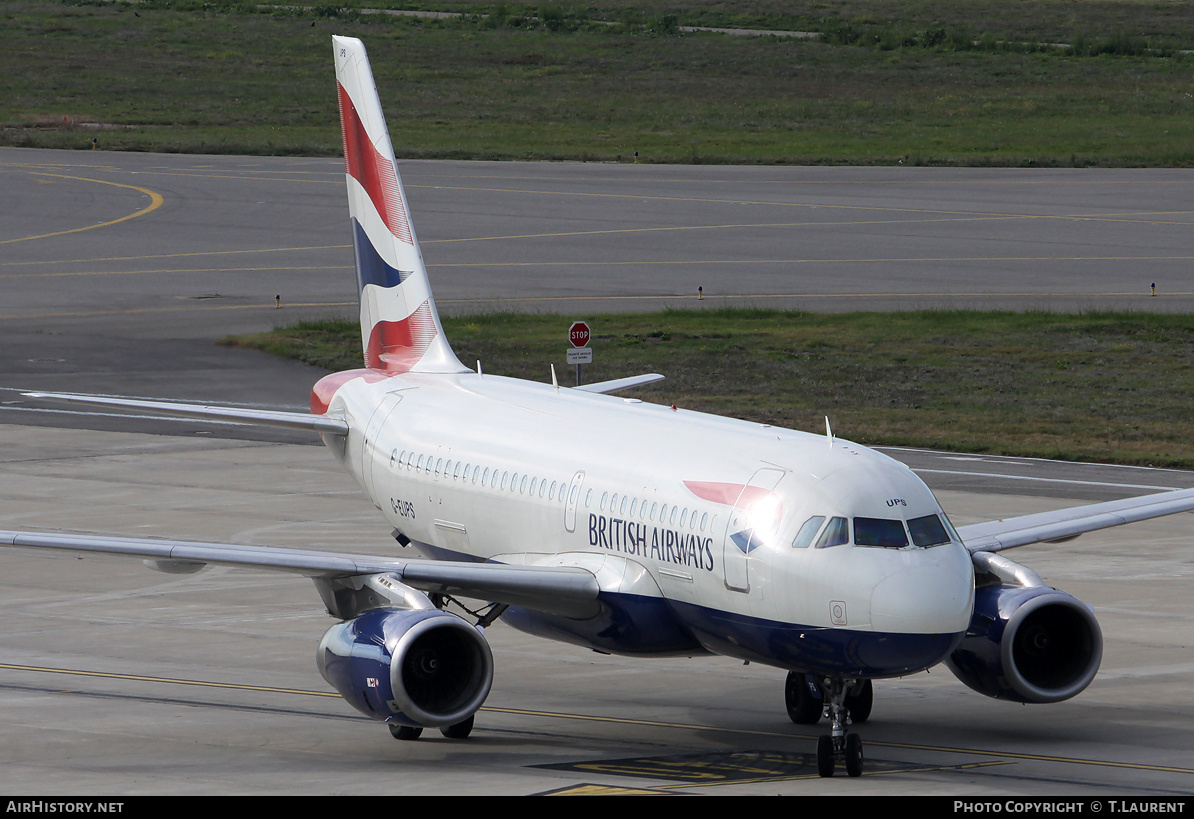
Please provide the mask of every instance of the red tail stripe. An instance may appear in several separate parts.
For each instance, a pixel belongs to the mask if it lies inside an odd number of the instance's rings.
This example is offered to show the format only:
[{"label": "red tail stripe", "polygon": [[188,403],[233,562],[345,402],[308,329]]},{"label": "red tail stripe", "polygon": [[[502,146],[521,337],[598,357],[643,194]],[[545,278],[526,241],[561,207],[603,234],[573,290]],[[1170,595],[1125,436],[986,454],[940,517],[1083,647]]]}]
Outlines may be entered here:
[{"label": "red tail stripe", "polygon": [[350,97],[342,85],[338,85],[346,172],[360,183],[367,193],[384,222],[395,237],[408,244],[413,244],[413,238],[395,168],[393,162],[378,151],[369,137]]},{"label": "red tail stripe", "polygon": [[395,322],[380,320],[372,327],[365,351],[365,362],[367,367],[392,373],[404,373],[409,371],[423,356],[437,333],[429,302],[424,301],[408,318]]}]

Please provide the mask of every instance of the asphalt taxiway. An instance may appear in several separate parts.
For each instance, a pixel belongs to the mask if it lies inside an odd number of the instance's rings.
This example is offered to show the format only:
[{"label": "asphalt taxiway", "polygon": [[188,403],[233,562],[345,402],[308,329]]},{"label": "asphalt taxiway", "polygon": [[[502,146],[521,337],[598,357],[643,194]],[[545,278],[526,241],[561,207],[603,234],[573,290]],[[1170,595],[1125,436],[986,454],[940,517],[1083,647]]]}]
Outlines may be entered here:
[{"label": "asphalt taxiway", "polygon": [[[1162,799],[1194,793],[1194,612],[1187,593],[1194,571],[1189,514],[1015,551],[1014,558],[1095,608],[1106,637],[1102,672],[1080,697],[1054,706],[1022,706],[981,698],[942,669],[877,685],[874,716],[863,726],[868,772],[860,779],[818,779],[812,761],[818,730],[789,723],[782,708],[782,672],[719,658],[628,660],[526,637],[498,623],[488,631],[498,667],[494,687],[470,740],[398,742],[336,698],[314,669],[314,646],[330,622],[306,581],[232,569],[176,577],[148,571],[135,560],[49,556],[14,550],[0,555],[0,781],[8,792],[47,794],[514,794],[649,790],[662,793],[765,794],[1119,795]],[[22,399],[20,389],[59,389],[302,408],[317,370],[213,345],[214,338],[301,317],[354,312],[341,164],[334,160],[129,155],[0,150],[0,280],[0,529],[48,529],[375,552],[394,549],[383,522],[349,478],[304,435],[255,441],[222,424],[156,421],[149,429],[112,414],[57,410]],[[591,310],[771,303],[815,309],[957,306],[1189,309],[1190,172],[636,167],[478,163],[404,163],[402,169],[439,302],[446,309],[559,310],[563,326]],[[898,450],[960,523],[1194,484],[1191,473]]]}]

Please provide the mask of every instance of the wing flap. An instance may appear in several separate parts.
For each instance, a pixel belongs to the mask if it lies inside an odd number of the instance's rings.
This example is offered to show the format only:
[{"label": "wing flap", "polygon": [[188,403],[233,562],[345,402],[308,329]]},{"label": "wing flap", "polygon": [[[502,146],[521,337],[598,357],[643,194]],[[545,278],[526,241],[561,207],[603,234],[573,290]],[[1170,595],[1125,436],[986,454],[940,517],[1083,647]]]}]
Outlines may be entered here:
[{"label": "wing flap", "polygon": [[1069,539],[1084,533],[1182,512],[1194,510],[1194,489],[1184,489],[1046,512],[958,527],[957,531],[969,551],[995,552],[1034,543]]}]

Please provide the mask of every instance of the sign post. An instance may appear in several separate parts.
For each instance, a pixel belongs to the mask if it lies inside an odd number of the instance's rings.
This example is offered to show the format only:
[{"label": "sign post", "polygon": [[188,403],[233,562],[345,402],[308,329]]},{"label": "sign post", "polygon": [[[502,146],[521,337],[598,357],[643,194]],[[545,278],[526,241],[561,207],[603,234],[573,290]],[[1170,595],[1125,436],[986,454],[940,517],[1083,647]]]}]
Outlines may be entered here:
[{"label": "sign post", "polygon": [[569,340],[574,348],[567,351],[567,363],[576,365],[576,385],[580,386],[582,382],[581,369],[582,364],[592,363],[592,349],[587,346],[590,338],[590,329],[586,322],[578,321],[572,324],[569,331]]}]

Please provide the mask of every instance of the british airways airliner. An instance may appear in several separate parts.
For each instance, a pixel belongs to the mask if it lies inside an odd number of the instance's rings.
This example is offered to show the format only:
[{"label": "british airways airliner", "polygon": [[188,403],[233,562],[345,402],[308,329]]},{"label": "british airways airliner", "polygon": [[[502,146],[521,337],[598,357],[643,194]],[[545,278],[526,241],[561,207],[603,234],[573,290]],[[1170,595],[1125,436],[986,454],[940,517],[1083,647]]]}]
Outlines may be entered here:
[{"label": "british airways airliner", "polygon": [[[1194,509],[1194,490],[1183,490],[955,528],[929,489],[907,466],[832,435],[806,433],[620,398],[610,393],[661,378],[650,374],[572,388],[505,378],[462,365],[453,352],[441,326],[364,47],[358,39],[333,38],[359,296],[364,367],[323,377],[312,389],[310,415],[57,393],[54,398],[173,414],[306,429],[316,433],[380,511],[401,547],[414,547],[429,560],[249,546],[26,532],[0,532],[4,545],[136,555],[164,572],[192,572],[212,563],[292,572],[311,577],[334,624],[318,644],[320,673],[355,709],[382,722],[399,739],[415,739],[428,727],[454,738],[467,737],[492,685],[493,659],[483,631],[498,619],[527,632],[615,654],[648,656],[721,654],[785,671],[788,717],[800,724],[829,723],[816,748],[819,774],[830,777],[840,762],[851,777],[863,772],[863,743],[851,726],[865,721],[871,711],[873,680],[907,675],[944,663],[968,686],[987,696],[1023,703],[1052,703],[1078,695],[1094,678],[1101,660],[1102,634],[1088,607],[1002,555],[1006,549]],[[467,618],[444,609],[453,595],[489,602]]]}]

